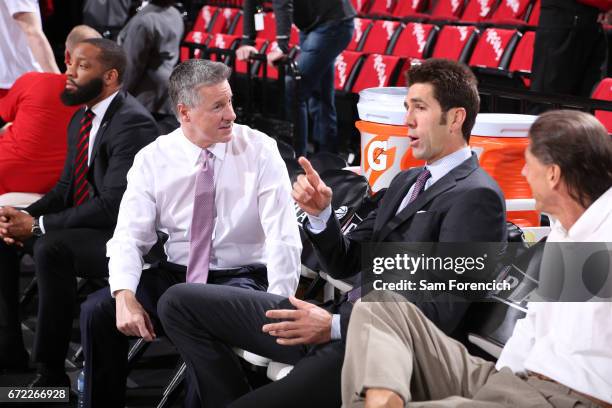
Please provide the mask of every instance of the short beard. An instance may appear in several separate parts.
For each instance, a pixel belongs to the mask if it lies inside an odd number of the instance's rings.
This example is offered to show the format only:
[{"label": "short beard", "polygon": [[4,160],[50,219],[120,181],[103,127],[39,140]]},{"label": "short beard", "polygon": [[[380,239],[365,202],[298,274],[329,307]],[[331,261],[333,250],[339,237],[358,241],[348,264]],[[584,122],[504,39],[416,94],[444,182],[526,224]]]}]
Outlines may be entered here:
[{"label": "short beard", "polygon": [[98,97],[102,92],[104,84],[102,78],[95,78],[85,84],[80,86],[74,84],[78,88],[74,91],[69,91],[65,88],[60,96],[62,103],[67,106],[75,106],[84,104]]}]

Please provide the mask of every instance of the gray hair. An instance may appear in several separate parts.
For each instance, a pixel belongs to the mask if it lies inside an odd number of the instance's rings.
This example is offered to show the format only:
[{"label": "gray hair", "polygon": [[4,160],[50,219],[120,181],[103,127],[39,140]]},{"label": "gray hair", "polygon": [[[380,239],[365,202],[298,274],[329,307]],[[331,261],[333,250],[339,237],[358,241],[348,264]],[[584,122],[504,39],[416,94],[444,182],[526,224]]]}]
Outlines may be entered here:
[{"label": "gray hair", "polygon": [[226,65],[222,63],[203,59],[189,59],[175,67],[169,79],[169,87],[168,91],[175,111],[177,115],[176,108],[178,104],[182,104],[192,107],[197,105],[201,102],[198,91],[200,87],[207,86],[216,85],[228,79],[231,74],[231,69]]}]

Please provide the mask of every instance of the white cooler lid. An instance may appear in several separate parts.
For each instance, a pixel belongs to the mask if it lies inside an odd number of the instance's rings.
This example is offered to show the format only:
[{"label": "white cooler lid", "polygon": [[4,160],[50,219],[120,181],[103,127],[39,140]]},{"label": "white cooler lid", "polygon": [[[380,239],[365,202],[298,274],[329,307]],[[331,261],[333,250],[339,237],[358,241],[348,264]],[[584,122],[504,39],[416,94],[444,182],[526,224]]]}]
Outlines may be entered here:
[{"label": "white cooler lid", "polygon": [[479,113],[476,119],[475,125],[470,135],[477,136],[500,137],[527,137],[529,128],[538,117],[531,115],[511,114]]},{"label": "white cooler lid", "polygon": [[357,106],[359,117],[362,120],[376,123],[394,125],[404,125],[406,111],[403,104],[407,91],[406,87],[378,87],[376,88],[369,88],[362,90],[359,94],[359,101]]}]

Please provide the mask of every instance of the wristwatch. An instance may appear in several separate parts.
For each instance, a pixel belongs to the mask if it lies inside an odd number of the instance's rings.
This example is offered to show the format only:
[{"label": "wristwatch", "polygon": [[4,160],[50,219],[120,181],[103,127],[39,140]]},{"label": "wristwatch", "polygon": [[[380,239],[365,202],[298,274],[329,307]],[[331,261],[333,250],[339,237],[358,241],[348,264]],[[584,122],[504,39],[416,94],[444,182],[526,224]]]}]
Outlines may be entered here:
[{"label": "wristwatch", "polygon": [[43,232],[40,226],[39,221],[39,217],[35,218],[34,219],[31,232],[34,237],[41,237],[43,234]]}]

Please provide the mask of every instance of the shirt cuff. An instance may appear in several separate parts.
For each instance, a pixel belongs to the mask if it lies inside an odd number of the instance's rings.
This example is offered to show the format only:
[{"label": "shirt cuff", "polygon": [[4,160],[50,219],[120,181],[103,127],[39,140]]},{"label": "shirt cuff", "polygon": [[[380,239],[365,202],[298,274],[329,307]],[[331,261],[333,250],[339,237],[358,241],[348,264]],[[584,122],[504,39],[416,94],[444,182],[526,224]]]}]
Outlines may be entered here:
[{"label": "shirt cuff", "polygon": [[44,221],[43,220],[44,216],[41,215],[38,220],[39,220],[39,226],[40,228],[42,233],[45,234],[46,232],[44,225]]},{"label": "shirt cuff", "polygon": [[341,334],[341,330],[340,315],[338,314],[333,314],[332,316],[331,333],[331,339],[334,340],[339,340],[342,338]]},{"label": "shirt cuff", "polygon": [[307,215],[309,220],[310,225],[307,228],[314,234],[318,234],[326,229],[328,219],[329,220],[332,212],[331,205],[328,205],[318,216],[314,216],[309,214]]}]

